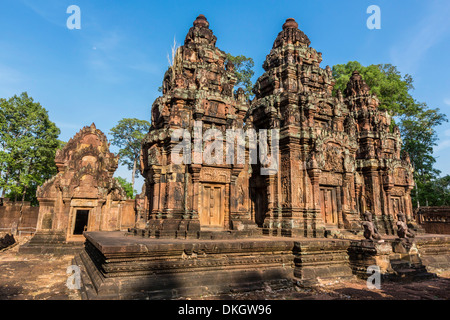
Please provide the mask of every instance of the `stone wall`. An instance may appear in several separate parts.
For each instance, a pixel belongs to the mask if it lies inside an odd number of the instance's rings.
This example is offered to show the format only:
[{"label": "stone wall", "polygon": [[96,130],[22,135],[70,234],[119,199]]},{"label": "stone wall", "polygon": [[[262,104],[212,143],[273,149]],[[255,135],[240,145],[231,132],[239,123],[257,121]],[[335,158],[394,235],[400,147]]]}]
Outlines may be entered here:
[{"label": "stone wall", "polygon": [[[36,230],[39,213],[39,207],[30,206],[30,202],[25,201],[22,209],[23,213],[21,222],[19,222],[21,202],[15,202],[5,199],[0,206],[0,233],[9,233],[18,226],[18,231],[22,234],[33,234]],[[121,209],[120,225],[120,229],[123,230],[134,227],[135,223],[135,199],[129,199],[124,202]]]},{"label": "stone wall", "polygon": [[121,212],[122,214],[120,218],[120,230],[126,230],[129,228],[133,228],[135,225],[136,221],[135,200],[133,199],[127,199],[123,204],[122,210]]},{"label": "stone wall", "polygon": [[21,202],[17,202],[9,201],[9,199],[3,199],[0,202],[0,233],[9,233],[18,226],[18,231],[21,233],[34,233],[36,229],[37,222],[39,211],[39,207],[32,207],[29,202],[25,201],[22,208],[22,219],[19,224]]},{"label": "stone wall", "polygon": [[450,206],[435,207],[431,206],[432,207],[421,207],[417,210],[416,208],[416,218],[418,223],[424,228],[427,233],[438,234],[450,234]]}]

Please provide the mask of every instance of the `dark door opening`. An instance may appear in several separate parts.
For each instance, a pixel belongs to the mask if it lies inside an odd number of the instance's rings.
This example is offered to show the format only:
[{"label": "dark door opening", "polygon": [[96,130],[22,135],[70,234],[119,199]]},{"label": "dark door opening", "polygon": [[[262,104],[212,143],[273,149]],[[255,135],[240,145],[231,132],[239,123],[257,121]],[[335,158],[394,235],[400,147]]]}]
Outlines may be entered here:
[{"label": "dark door opening", "polygon": [[259,188],[251,188],[251,199],[253,204],[253,208],[254,212],[255,222],[259,227],[263,227],[265,216],[268,210],[267,199],[267,189],[263,187]]},{"label": "dark door opening", "polygon": [[76,215],[75,224],[73,234],[76,235],[81,235],[86,229],[88,224],[89,210],[77,210]]},{"label": "dark door opening", "polygon": [[259,227],[263,227],[264,222],[266,215],[268,211],[268,198],[267,187],[266,182],[264,176],[258,175],[260,172],[260,167],[252,165],[253,173],[251,177],[250,186],[250,196],[252,208],[252,215],[255,222]]}]

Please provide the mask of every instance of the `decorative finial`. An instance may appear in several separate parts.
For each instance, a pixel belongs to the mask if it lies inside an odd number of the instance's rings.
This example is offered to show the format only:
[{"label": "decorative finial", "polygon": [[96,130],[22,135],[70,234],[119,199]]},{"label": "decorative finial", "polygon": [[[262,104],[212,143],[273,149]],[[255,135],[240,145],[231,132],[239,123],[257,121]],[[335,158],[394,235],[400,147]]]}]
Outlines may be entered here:
[{"label": "decorative finial", "polygon": [[284,24],[283,23],[282,29],[285,30],[287,28],[298,28],[298,24],[295,20],[294,18],[288,18]]},{"label": "decorative finial", "polygon": [[204,27],[208,28],[209,27],[209,23],[204,15],[200,14],[193,23],[194,27]]}]

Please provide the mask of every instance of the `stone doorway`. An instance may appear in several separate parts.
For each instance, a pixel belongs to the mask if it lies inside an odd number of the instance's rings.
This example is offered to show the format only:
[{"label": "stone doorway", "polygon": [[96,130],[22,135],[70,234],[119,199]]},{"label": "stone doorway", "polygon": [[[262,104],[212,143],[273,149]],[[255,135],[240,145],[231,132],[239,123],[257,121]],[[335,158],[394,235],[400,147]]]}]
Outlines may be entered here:
[{"label": "stone doorway", "polygon": [[88,223],[89,219],[89,210],[76,210],[75,222],[74,224],[73,235],[82,235],[85,230],[87,230]]},{"label": "stone doorway", "polygon": [[225,185],[217,184],[205,184],[207,185],[202,185],[200,199],[201,203],[199,215],[200,225],[201,227],[224,228],[225,216]]},{"label": "stone doorway", "polygon": [[325,224],[329,224],[336,225],[338,224],[338,216],[337,203],[336,188],[330,187],[320,188],[320,199],[322,216]]},{"label": "stone doorway", "polygon": [[265,217],[268,210],[267,195],[267,188],[263,187],[252,187],[251,190],[252,209],[254,215],[254,219],[256,223],[259,227],[263,227]]}]

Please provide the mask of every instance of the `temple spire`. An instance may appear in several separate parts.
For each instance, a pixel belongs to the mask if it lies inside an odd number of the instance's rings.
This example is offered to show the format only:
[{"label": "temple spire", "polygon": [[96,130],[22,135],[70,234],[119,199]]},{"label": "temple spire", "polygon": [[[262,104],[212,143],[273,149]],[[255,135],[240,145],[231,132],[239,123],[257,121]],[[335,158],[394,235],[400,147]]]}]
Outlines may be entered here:
[{"label": "temple spire", "polygon": [[357,70],[355,70],[350,78],[344,93],[346,97],[353,96],[366,95],[370,93],[370,88],[366,83],[360,74]]},{"label": "temple spire", "polygon": [[298,24],[295,20],[294,18],[288,18],[284,24],[283,23],[282,29],[284,30],[288,28],[293,28],[298,29]]},{"label": "temple spire", "polygon": [[185,39],[185,45],[191,43],[215,45],[217,39],[209,28],[209,23],[204,15],[200,14],[193,23],[193,27],[191,27]]},{"label": "temple spire", "polygon": [[208,28],[209,27],[209,23],[206,18],[203,14],[200,14],[193,23],[193,26],[196,27],[204,27]]},{"label": "temple spire", "polygon": [[298,28],[298,24],[294,18],[288,18],[285,22],[282,27],[282,31],[278,35],[273,45],[273,48],[281,47],[287,44],[293,44],[297,46],[299,45],[308,47],[311,42],[307,36]]}]

